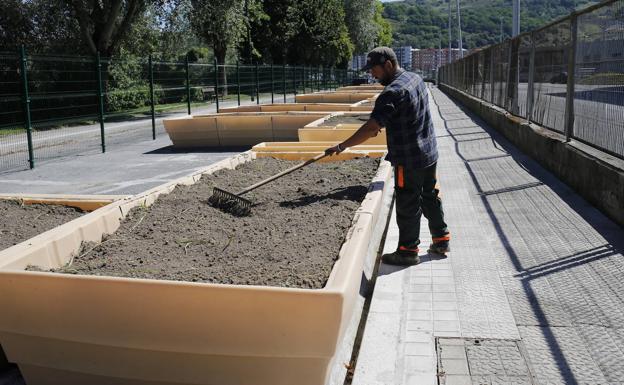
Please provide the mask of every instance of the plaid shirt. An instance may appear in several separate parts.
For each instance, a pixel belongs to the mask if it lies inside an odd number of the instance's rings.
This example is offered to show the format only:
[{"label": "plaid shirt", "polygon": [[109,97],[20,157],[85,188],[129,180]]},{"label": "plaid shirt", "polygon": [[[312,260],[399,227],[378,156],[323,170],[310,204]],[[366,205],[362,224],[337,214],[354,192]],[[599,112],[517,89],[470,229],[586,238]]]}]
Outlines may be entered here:
[{"label": "plaid shirt", "polygon": [[386,128],[388,151],[387,159],[395,166],[399,165],[409,168],[425,168],[436,162],[438,158],[437,147],[430,110],[428,104],[428,91],[422,78],[416,74],[400,69],[391,83],[387,85],[377,99],[371,115],[381,126]]}]

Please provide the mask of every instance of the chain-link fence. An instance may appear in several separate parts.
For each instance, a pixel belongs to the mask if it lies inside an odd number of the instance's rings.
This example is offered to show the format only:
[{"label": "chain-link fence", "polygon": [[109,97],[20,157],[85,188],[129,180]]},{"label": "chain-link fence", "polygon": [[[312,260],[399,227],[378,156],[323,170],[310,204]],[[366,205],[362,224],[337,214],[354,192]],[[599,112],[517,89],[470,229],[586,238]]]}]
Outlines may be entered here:
[{"label": "chain-link fence", "polygon": [[439,72],[439,81],[503,108],[509,112],[575,139],[591,145],[618,157],[624,158],[624,0],[608,0],[559,20],[537,30],[522,34],[510,40],[474,53],[441,68]]},{"label": "chain-link fence", "polygon": [[232,106],[254,103],[283,103],[292,100],[293,95],[331,89],[351,83],[357,75],[355,71],[331,68],[278,65],[257,65],[175,62],[156,61],[151,58],[113,58],[28,55],[24,48],[15,53],[0,53],[0,172],[31,168],[39,161],[57,157],[92,151],[104,151],[115,144],[155,138],[164,131],[161,118],[177,113],[206,113],[217,110],[223,105]]}]

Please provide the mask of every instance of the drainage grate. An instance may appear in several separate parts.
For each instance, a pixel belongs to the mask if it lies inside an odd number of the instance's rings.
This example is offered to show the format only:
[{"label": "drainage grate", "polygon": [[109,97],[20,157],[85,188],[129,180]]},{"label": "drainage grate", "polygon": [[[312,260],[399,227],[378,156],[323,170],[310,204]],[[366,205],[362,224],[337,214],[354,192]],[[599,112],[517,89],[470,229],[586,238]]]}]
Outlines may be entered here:
[{"label": "drainage grate", "polygon": [[516,385],[534,385],[534,377],[525,357],[524,348],[521,341],[513,340],[485,339],[436,338],[436,347],[438,362],[438,381],[440,385],[493,385],[497,384]]}]

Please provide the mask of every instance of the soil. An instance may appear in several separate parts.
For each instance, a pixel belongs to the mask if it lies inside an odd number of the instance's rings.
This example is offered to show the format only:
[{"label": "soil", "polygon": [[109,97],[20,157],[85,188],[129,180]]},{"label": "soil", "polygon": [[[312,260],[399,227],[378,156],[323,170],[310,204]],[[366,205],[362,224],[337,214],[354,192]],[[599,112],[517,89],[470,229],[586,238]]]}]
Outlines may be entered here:
[{"label": "soil", "polygon": [[47,205],[43,204],[23,205],[19,200],[0,200],[0,215],[3,219],[0,223],[0,251],[26,240],[74,219],[84,214],[83,212],[75,208],[58,205]]},{"label": "soil", "polygon": [[370,119],[370,113],[354,115],[340,115],[332,117],[326,120],[322,125],[326,125],[333,126],[340,124],[363,124]]},{"label": "soil", "polygon": [[67,273],[198,282],[307,288],[322,288],[326,283],[352,220],[355,211],[359,206],[378,167],[378,159],[362,158],[336,163],[315,163],[244,195],[254,203],[251,217],[236,217],[211,207],[207,202],[215,185],[232,193],[292,166],[292,162],[267,158],[262,158],[239,166],[236,170],[221,170],[190,186],[178,186],[169,194],[160,196],[152,206],[134,208],[115,233],[106,237],[100,245],[87,244],[72,262],[57,272]]}]

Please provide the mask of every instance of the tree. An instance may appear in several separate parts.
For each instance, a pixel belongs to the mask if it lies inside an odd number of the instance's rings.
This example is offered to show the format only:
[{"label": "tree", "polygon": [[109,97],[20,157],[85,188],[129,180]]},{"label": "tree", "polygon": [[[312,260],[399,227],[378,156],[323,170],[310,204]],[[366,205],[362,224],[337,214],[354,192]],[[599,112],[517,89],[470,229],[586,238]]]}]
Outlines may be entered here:
[{"label": "tree", "polygon": [[[192,7],[191,16],[191,24],[193,28],[206,44],[212,45],[214,55],[218,62],[224,64],[229,47],[238,47],[247,29],[247,20],[245,14],[245,3],[241,0],[191,0]],[[220,83],[226,86],[227,82],[226,71],[220,71]],[[223,88],[223,93],[227,96],[227,88]]]},{"label": "tree", "polygon": [[372,49],[377,39],[378,31],[378,26],[374,17],[376,12],[377,4],[377,0],[344,0],[345,20],[349,33],[350,38],[354,45],[355,53],[365,53]]},{"label": "tree", "polygon": [[143,14],[146,8],[148,0],[102,0],[98,1],[88,0],[66,0],[72,8],[74,16],[78,22],[84,41],[92,54],[100,53],[105,56],[111,56],[115,53],[123,39],[127,36],[133,23]]},{"label": "tree", "polygon": [[80,46],[80,33],[77,23],[71,18],[71,8],[62,0],[33,0],[29,1],[15,0],[0,1],[0,50],[14,51],[18,45],[24,44],[29,52],[46,53],[50,52],[57,53],[82,53],[87,50],[76,49]]},{"label": "tree", "polygon": [[375,0],[375,11],[373,19],[376,26],[376,35],[374,43],[375,46],[389,46],[392,42],[392,29],[390,24],[383,16],[384,5],[378,0]]},{"label": "tree", "polygon": [[[295,2],[295,0],[263,0],[262,2],[256,1],[256,4],[261,4],[262,14],[260,17],[252,17],[250,21],[251,35],[252,44],[257,53],[266,62],[270,62],[278,64],[282,64],[287,62],[288,38],[290,25],[287,21],[288,10]],[[241,52],[244,56],[248,54],[248,48],[244,45]]]},{"label": "tree", "polygon": [[353,51],[353,44],[350,39],[345,21],[344,9],[341,0],[301,0],[295,2],[288,8],[286,20],[288,44],[287,60],[293,64],[320,65],[345,67],[350,59]]},{"label": "tree", "polygon": [[245,2],[241,0],[192,0],[191,24],[196,32],[206,44],[212,46],[215,56],[219,63],[224,63],[228,48],[233,47],[237,47],[246,33]]}]

